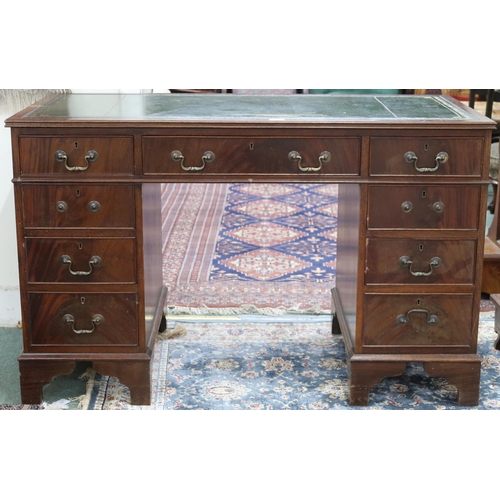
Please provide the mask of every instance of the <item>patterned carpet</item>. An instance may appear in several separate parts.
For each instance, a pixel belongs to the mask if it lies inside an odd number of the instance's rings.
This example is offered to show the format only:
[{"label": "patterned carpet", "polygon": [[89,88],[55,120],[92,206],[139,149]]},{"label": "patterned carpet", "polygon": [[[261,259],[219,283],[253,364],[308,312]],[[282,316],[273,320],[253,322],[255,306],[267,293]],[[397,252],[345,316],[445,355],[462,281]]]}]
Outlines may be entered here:
[{"label": "patterned carpet", "polygon": [[42,405],[24,405],[21,404],[17,405],[0,405],[0,411],[3,410],[42,410],[44,409]]},{"label": "patterned carpet", "polygon": [[169,306],[192,308],[236,308],[243,305],[251,305],[260,308],[281,308],[297,310],[330,310],[330,291],[335,281],[337,211],[338,185],[260,184],[171,184],[162,186],[163,242],[164,280],[169,289]]},{"label": "patterned carpet", "polygon": [[481,313],[478,352],[482,358],[480,400],[479,407],[457,407],[457,391],[444,378],[429,378],[420,364],[409,364],[406,372],[400,376],[385,379],[371,390],[368,407],[351,407],[348,403],[348,378],[344,344],[340,337],[330,335],[330,323],[315,318],[300,323],[244,321],[203,323],[182,323],[186,328],[186,335],[168,340],[157,340],[155,347],[155,359],[152,370],[152,406],[131,406],[128,388],[120,384],[115,377],[102,376],[93,372],[90,376],[87,392],[87,409],[100,410],[312,410],[485,410],[500,409],[500,352],[492,348],[497,335],[494,331],[493,313]]}]

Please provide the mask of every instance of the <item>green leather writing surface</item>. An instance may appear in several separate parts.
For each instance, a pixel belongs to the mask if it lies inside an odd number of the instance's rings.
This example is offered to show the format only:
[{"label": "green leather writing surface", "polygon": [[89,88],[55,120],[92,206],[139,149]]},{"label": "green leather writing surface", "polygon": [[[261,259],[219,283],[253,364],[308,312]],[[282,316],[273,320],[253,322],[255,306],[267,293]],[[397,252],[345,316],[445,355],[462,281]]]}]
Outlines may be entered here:
[{"label": "green leather writing surface", "polygon": [[290,122],[399,121],[431,120],[475,121],[477,117],[469,115],[465,110],[441,96],[351,95],[277,95],[257,96],[222,94],[128,94],[62,94],[31,111],[23,118],[79,120],[95,119],[100,120],[167,121],[219,121]]}]

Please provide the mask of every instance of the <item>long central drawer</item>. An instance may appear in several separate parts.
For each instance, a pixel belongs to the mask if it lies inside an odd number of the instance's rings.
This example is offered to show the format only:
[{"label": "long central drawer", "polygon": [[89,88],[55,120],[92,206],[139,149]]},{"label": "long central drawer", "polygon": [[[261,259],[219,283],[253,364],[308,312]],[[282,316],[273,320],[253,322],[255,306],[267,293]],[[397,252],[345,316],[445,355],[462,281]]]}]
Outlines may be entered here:
[{"label": "long central drawer", "polygon": [[[145,174],[168,174],[174,176],[186,175],[186,171],[194,175],[200,172],[206,175],[217,174],[235,175],[240,174],[299,174],[303,172],[314,172],[320,175],[334,174],[339,175],[359,175],[360,169],[361,141],[359,137],[347,138],[259,138],[251,139],[247,138],[195,137],[145,136],[143,140],[143,170]],[[315,170],[304,170],[312,167]]]}]

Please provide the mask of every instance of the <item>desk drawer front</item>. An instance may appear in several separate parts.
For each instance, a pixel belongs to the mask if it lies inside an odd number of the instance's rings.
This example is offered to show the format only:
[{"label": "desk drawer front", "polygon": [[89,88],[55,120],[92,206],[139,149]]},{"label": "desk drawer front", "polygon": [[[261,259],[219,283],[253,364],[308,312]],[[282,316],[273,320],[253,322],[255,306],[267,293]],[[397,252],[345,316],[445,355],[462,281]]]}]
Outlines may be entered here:
[{"label": "desk drawer front", "polygon": [[478,212],[480,196],[480,187],[476,186],[373,186],[369,188],[368,229],[477,229],[479,222]]},{"label": "desk drawer front", "polygon": [[415,295],[367,294],[365,298],[365,325],[363,333],[363,346],[387,346],[392,348],[400,346],[458,346],[462,347],[471,345],[472,329],[472,315],[473,295]]},{"label": "desk drawer front", "polygon": [[136,283],[136,272],[135,268],[136,260],[135,239],[101,238],[78,238],[64,239],[42,238],[26,238],[26,250],[28,266],[28,282],[35,283]]},{"label": "desk drawer front", "polygon": [[20,148],[21,170],[22,174],[66,174],[70,176],[111,176],[119,174],[134,174],[133,147],[133,137],[21,137],[20,142]]},{"label": "desk drawer front", "polygon": [[371,138],[370,175],[429,175],[482,177],[482,164],[481,162],[483,143],[483,139],[451,138]]},{"label": "desk drawer front", "polygon": [[70,185],[23,185],[23,207],[25,224],[25,228],[93,228],[107,227],[134,228],[135,224],[134,191],[132,186]]},{"label": "desk drawer front", "polygon": [[[208,174],[280,174],[299,174],[303,172],[314,172],[320,174],[336,174],[359,175],[360,165],[360,138],[354,138],[289,138],[257,139],[225,138],[159,137],[152,136],[143,138],[143,168],[145,174],[158,174],[167,173],[174,176],[199,173]],[[294,161],[288,156],[295,151],[301,158],[300,165],[297,157]],[[328,153],[328,161],[319,160],[324,153]]]},{"label": "desk drawer front", "polygon": [[107,294],[73,294],[31,293],[29,297],[29,302],[31,322],[31,344],[41,346],[45,345],[50,346],[60,345],[67,346],[109,346],[138,345],[138,324],[136,311],[138,300],[137,295],[133,293]]},{"label": "desk drawer front", "polygon": [[365,277],[366,284],[466,284],[473,285],[476,253],[476,240],[461,241],[406,239],[378,239],[370,238],[367,242],[367,257]]}]

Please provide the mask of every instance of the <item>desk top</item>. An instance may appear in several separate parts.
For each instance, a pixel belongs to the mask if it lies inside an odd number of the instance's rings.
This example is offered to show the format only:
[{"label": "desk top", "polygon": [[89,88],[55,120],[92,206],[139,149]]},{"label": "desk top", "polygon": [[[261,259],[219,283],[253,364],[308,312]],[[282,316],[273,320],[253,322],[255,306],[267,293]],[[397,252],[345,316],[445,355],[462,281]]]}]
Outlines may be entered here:
[{"label": "desk top", "polygon": [[375,123],[389,123],[414,126],[419,123],[434,124],[443,123],[460,126],[481,125],[485,128],[493,128],[496,123],[448,96],[412,95],[278,95],[257,96],[221,94],[56,94],[44,99],[6,120],[6,126],[69,126],[84,122],[108,126],[118,123],[128,123],[143,126],[153,124],[224,124],[269,124],[298,126],[302,124],[325,125],[369,125]]}]

